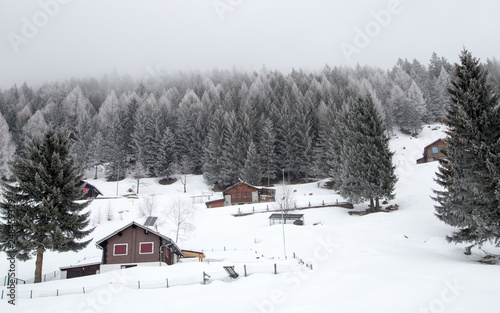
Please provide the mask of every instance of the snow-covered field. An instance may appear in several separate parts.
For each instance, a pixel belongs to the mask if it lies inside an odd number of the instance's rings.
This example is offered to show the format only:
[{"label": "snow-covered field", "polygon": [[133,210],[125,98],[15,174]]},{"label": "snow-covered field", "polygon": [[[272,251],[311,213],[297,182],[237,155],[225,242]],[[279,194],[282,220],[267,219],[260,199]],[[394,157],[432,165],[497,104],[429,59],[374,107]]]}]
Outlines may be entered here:
[{"label": "snow-covered field", "polygon": [[[425,127],[418,139],[399,134],[390,140],[399,179],[396,188],[397,197],[389,204],[398,204],[400,209],[389,213],[377,213],[364,216],[350,216],[347,209],[333,207],[300,211],[305,217],[305,226],[285,225],[287,260],[284,260],[282,225],[269,226],[269,213],[258,213],[242,217],[232,217],[236,213],[264,209],[266,204],[207,209],[203,203],[207,198],[195,197],[194,229],[179,240],[182,249],[204,250],[207,256],[204,264],[187,260],[172,266],[152,267],[139,267],[76,279],[49,281],[45,283],[18,286],[17,306],[8,305],[5,300],[0,301],[0,312],[175,312],[352,312],[482,312],[499,312],[496,296],[500,293],[500,266],[478,263],[482,255],[475,249],[470,257],[463,254],[463,247],[447,243],[444,237],[454,230],[435,218],[431,189],[437,187],[433,180],[438,162],[419,165],[414,161],[421,157],[424,146],[443,136],[442,126]],[[143,223],[144,219],[140,213],[144,197],[154,200],[154,214],[162,218],[164,210],[177,200],[192,204],[193,197],[212,192],[200,176],[189,176],[186,195],[179,181],[169,186],[159,185],[156,179],[143,180],[139,199],[116,198],[95,200],[91,205],[93,223],[97,226],[92,236],[96,241],[133,220]],[[49,277],[62,266],[99,261],[101,252],[92,244],[78,253],[45,253],[44,272]],[[317,182],[292,186],[298,204],[329,202],[342,199],[332,191],[318,187]],[[88,181],[96,186],[108,197],[127,194],[129,188],[135,189],[134,180],[109,183],[101,179]],[[26,279],[34,276],[34,260],[17,263],[18,276]],[[221,267],[225,265],[234,265],[241,278],[230,280]],[[36,296],[58,290],[76,293],[86,287],[86,293],[44,297]],[[159,228],[160,232],[175,238],[172,226],[165,222]],[[293,258],[293,254],[312,265],[312,270],[301,265]],[[207,285],[201,285],[203,271],[212,276]],[[243,264],[256,271],[243,278]],[[7,269],[6,256],[1,254],[0,269]],[[274,263],[278,264],[278,276],[273,273]],[[354,210],[363,210],[367,205],[357,205]],[[143,282],[143,289],[137,289],[137,281]],[[28,299],[30,290],[34,290],[34,299]],[[499,249],[485,247],[498,255]],[[221,194],[214,193],[210,199],[220,198]],[[167,277],[173,286],[165,288]]]}]

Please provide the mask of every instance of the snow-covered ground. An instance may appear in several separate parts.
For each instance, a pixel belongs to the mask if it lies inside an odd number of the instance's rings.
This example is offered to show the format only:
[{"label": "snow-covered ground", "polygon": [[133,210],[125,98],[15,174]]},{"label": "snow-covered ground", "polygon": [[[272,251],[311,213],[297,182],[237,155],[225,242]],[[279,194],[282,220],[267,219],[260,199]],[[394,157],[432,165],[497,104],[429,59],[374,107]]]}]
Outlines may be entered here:
[{"label": "snow-covered ground", "polygon": [[[364,216],[350,216],[347,209],[332,207],[299,211],[305,218],[305,226],[285,225],[287,260],[284,260],[282,225],[269,226],[269,212],[239,217],[232,216],[240,210],[246,212],[264,209],[266,204],[207,209],[203,203],[207,198],[195,197],[211,191],[200,176],[189,176],[186,195],[179,181],[169,186],[159,185],[156,179],[145,179],[140,187],[140,199],[117,198],[96,200],[91,204],[92,220],[96,227],[92,237],[98,240],[133,220],[144,222],[140,213],[144,198],[154,199],[154,214],[163,219],[164,211],[175,201],[195,202],[194,229],[179,241],[182,249],[204,250],[207,256],[204,264],[187,260],[172,266],[152,267],[139,267],[76,279],[49,281],[38,285],[31,284],[17,287],[19,298],[15,307],[0,300],[0,312],[158,312],[163,311],[204,312],[399,312],[499,312],[496,297],[500,292],[500,266],[478,263],[482,255],[476,249],[470,257],[463,254],[463,247],[446,243],[445,236],[454,230],[434,217],[432,188],[438,188],[434,180],[437,162],[415,165],[425,146],[443,136],[443,126],[425,127],[417,139],[399,134],[390,140],[399,179],[396,188],[396,199],[389,204],[399,204],[399,210],[388,213],[377,213]],[[79,253],[45,253],[44,272],[49,277],[62,266],[98,261],[101,253],[92,243]],[[302,204],[328,202],[342,199],[332,191],[318,187],[317,182],[292,186],[297,202]],[[129,188],[136,189],[133,179],[110,184],[101,178],[88,180],[110,198],[127,194]],[[17,263],[18,277],[32,278],[35,265],[32,261]],[[234,265],[241,278],[231,281],[223,271],[224,265]],[[158,227],[161,233],[174,237],[173,227],[166,222]],[[61,290],[60,294],[80,292],[85,286],[86,294],[40,297],[44,293],[49,295],[55,290]],[[201,284],[203,271],[212,276],[207,285]],[[294,255],[312,265],[312,270],[298,263]],[[7,269],[6,256],[1,254],[0,269]],[[243,277],[243,264],[248,266],[250,276]],[[273,273],[274,263],[278,264],[278,276]],[[354,210],[363,210],[367,205],[357,205]],[[220,198],[222,194],[214,193],[210,199]],[[498,249],[486,247],[490,252],[499,253]],[[33,289],[34,299],[26,298]],[[165,288],[167,277],[172,288]],[[138,280],[142,282],[142,289],[137,289]]]}]

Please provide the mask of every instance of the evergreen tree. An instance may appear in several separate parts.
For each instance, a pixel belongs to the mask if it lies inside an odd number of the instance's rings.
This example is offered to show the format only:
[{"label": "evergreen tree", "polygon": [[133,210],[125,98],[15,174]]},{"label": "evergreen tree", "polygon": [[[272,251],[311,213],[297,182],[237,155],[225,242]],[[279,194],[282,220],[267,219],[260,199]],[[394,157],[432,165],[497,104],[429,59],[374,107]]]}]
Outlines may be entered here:
[{"label": "evergreen tree", "polygon": [[435,206],[437,217],[444,222],[460,229],[447,238],[450,242],[459,243],[473,243],[465,250],[468,255],[473,245],[481,245],[490,239],[499,245],[500,239],[500,205],[498,192],[500,183],[499,176],[498,144],[500,139],[499,115],[497,106],[498,98],[487,83],[487,73],[477,59],[473,57],[470,52],[464,50],[460,55],[461,65],[455,65],[454,78],[449,92],[451,96],[451,103],[445,119],[445,124],[448,128],[446,141],[448,145],[445,151],[445,158],[440,161],[440,165],[436,180],[443,189],[435,192],[435,199],[439,204]]},{"label": "evergreen tree", "polygon": [[270,186],[270,181],[276,178],[276,154],[275,150],[276,136],[274,127],[272,122],[268,117],[262,122],[262,127],[260,139],[260,151],[261,167],[263,170],[263,175],[267,180],[267,185]]},{"label": "evergreen tree", "polygon": [[383,124],[369,95],[352,101],[351,106],[346,116],[342,155],[341,182],[339,190],[341,195],[355,203],[361,202],[366,200],[370,200],[370,209],[380,209],[379,199],[383,198],[390,199],[394,198],[394,186],[397,180],[394,172],[395,168],[392,163],[393,153],[389,151],[389,139],[385,132]]},{"label": "evergreen tree", "polygon": [[155,175],[159,177],[164,177],[168,179],[174,174],[175,154],[175,139],[173,133],[168,126],[162,133],[158,128],[156,133],[161,136],[157,142],[158,146],[156,150],[157,152],[155,156]]},{"label": "evergreen tree", "polygon": [[106,178],[109,180],[120,180],[124,178],[126,170],[125,163],[127,157],[128,143],[129,138],[125,138],[126,132],[124,131],[126,119],[124,117],[127,111],[126,103],[118,100],[114,91],[111,92],[101,106],[99,111],[100,129],[103,135],[103,160],[106,166]]},{"label": "evergreen tree", "polygon": [[[93,229],[88,229],[90,212],[81,214],[82,210],[88,206],[89,202],[81,203],[75,202],[81,197],[81,190],[75,186],[81,179],[80,169],[74,165],[74,161],[71,157],[71,146],[68,133],[64,132],[55,133],[49,130],[44,136],[42,140],[34,140],[30,145],[27,159],[18,158],[12,163],[11,170],[18,184],[3,186],[3,200],[0,204],[1,215],[7,224],[0,224],[1,249],[15,256],[21,260],[26,260],[36,255],[35,283],[41,282],[43,257],[45,251],[49,250],[62,252],[69,251],[78,251],[86,247],[91,240],[79,241],[91,233]],[[9,243],[4,239],[10,239]]]},{"label": "evergreen tree", "polygon": [[260,163],[259,156],[257,152],[256,146],[253,141],[251,141],[248,150],[244,165],[241,171],[241,179],[245,182],[252,185],[260,185],[263,177],[262,170]]},{"label": "evergreen tree", "polygon": [[223,165],[221,172],[221,182],[223,187],[228,187],[238,182],[240,171],[244,164],[246,153],[241,141],[242,133],[241,125],[234,111],[226,113],[224,118],[225,122],[225,135],[223,140],[221,162]]},{"label": "evergreen tree", "polygon": [[219,108],[214,113],[210,125],[210,129],[207,138],[207,146],[205,150],[204,176],[208,183],[222,186],[222,158],[223,152],[222,147],[225,134],[224,114],[223,109]]},{"label": "evergreen tree", "polygon": [[7,123],[0,113],[0,179],[10,179],[11,175],[8,166],[9,161],[12,160],[15,152],[15,145],[13,144],[11,135],[9,131],[9,128]]}]

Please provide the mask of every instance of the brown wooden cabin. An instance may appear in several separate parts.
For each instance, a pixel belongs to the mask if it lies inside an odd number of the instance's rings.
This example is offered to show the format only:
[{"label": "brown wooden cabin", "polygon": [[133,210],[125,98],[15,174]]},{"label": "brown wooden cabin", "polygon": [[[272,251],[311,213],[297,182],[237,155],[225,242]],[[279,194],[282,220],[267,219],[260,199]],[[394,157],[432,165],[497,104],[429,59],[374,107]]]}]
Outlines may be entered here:
[{"label": "brown wooden cabin", "polygon": [[121,268],[125,268],[135,266],[139,263],[165,263],[169,265],[175,264],[179,257],[184,257],[179,247],[168,237],[158,233],[136,222],[132,222],[100,240],[96,242],[96,246],[103,250],[102,259],[102,265],[118,264]]},{"label": "brown wooden cabin", "polygon": [[210,208],[226,206],[242,204],[246,204],[262,202],[267,202],[274,201],[275,191],[274,189],[257,187],[251,185],[240,181],[234,185],[229,187],[223,191],[223,199],[214,200],[206,202],[207,208]]},{"label": "brown wooden cabin", "polygon": [[91,263],[87,264],[77,265],[62,267],[60,268],[61,274],[61,279],[68,278],[66,279],[93,275],[98,274],[100,271],[101,262],[94,262],[96,263]]},{"label": "brown wooden cabin", "polygon": [[424,148],[423,157],[417,160],[417,164],[420,164],[435,161],[444,157],[444,155],[441,150],[447,146],[447,144],[444,139],[438,139]]}]

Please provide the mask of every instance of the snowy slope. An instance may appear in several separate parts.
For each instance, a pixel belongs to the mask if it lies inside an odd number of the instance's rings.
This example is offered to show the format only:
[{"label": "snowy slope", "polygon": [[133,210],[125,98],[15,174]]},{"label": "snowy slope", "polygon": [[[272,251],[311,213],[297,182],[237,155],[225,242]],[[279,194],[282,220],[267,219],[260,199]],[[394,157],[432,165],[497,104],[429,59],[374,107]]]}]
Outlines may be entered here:
[{"label": "snowy slope", "polygon": [[[399,134],[390,141],[399,178],[396,188],[396,198],[390,204],[399,204],[400,210],[389,213],[379,213],[362,216],[351,216],[346,209],[335,207],[299,211],[305,215],[305,226],[285,225],[287,260],[284,261],[282,225],[269,226],[268,213],[258,213],[242,217],[231,216],[239,210],[247,212],[260,207],[253,205],[206,209],[200,198],[195,198],[194,230],[179,243],[185,249],[205,249],[209,262],[201,263],[188,261],[168,267],[135,268],[77,279],[53,281],[36,285],[19,286],[19,293],[31,290],[78,290],[86,286],[90,291],[86,294],[28,299],[19,299],[16,308],[0,301],[0,312],[149,312],[181,310],[188,312],[339,312],[498,312],[496,297],[500,291],[500,266],[479,264],[480,253],[469,256],[463,255],[463,247],[448,244],[444,238],[454,230],[434,217],[432,188],[438,188],[433,180],[437,162],[417,166],[415,160],[421,157],[424,146],[443,136],[442,127],[431,126],[415,139]],[[131,220],[144,221],[140,216],[141,199],[117,199],[94,200],[90,208],[94,217],[101,212],[102,217],[93,234],[94,240],[98,240]],[[141,197],[154,195],[157,216],[177,198],[192,204],[194,196],[211,191],[200,176],[189,176],[187,195],[183,193],[179,182],[169,186],[160,186],[155,179],[145,180],[141,188]],[[47,253],[44,260],[44,274],[56,270],[61,266],[97,260],[101,252],[92,243],[80,253]],[[297,202],[302,203],[330,202],[340,198],[332,191],[317,187],[316,183],[293,185]],[[236,271],[242,274],[244,264],[258,272],[231,282],[222,270],[222,265],[235,265]],[[160,283],[166,279],[181,284],[170,288],[138,289],[133,285],[138,281]],[[117,195],[117,184],[99,180],[90,180],[109,198]],[[32,276],[35,261],[18,262],[19,276],[25,278]],[[135,188],[131,180],[118,183],[118,195],[126,194],[129,188]],[[292,258],[293,254],[313,265],[313,271],[300,265]],[[212,276],[212,281],[206,285],[199,284],[203,270]],[[166,223],[159,228],[160,232],[173,236],[171,225]],[[279,275],[272,274],[272,265],[278,263]],[[112,221],[107,221],[106,214],[109,207],[113,213]],[[0,268],[6,268],[5,256],[1,258]],[[359,205],[354,208],[361,211],[367,205]],[[212,199],[219,198],[221,194],[214,194]]]}]

